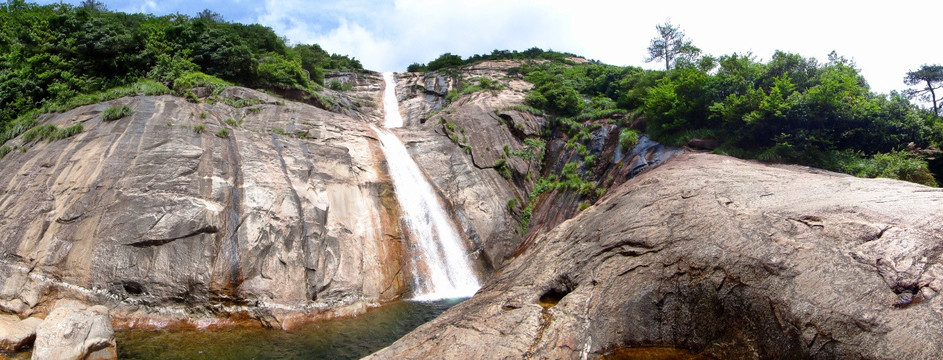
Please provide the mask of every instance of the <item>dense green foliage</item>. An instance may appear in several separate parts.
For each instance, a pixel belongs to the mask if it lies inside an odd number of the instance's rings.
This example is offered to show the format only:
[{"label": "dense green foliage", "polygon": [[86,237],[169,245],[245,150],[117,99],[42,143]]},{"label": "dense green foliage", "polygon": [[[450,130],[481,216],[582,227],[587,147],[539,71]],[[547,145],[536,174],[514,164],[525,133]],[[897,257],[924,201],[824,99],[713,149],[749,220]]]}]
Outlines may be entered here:
[{"label": "dense green foliage", "polygon": [[[931,111],[916,106],[896,91],[888,95],[872,93],[853,63],[833,53],[825,63],[795,54],[776,52],[768,62],[760,62],[750,55],[735,54],[675,63],[676,67],[669,71],[653,71],[632,67],[620,67],[594,63],[579,64],[552,62],[522,66],[520,72],[536,86],[526,96],[527,104],[551,114],[551,132],[559,131],[570,137],[573,146],[589,138],[588,123],[619,114],[637,114],[645,118],[645,131],[655,140],[672,145],[683,145],[695,138],[715,140],[722,145],[716,152],[768,161],[804,164],[864,176],[878,176],[904,179],[935,185],[925,160],[905,149],[938,149],[943,141],[943,121]],[[628,144],[634,142],[630,134],[623,129],[619,140]]]},{"label": "dense green foliage", "polygon": [[313,90],[320,86],[326,69],[358,71],[363,69],[356,59],[328,53],[316,45],[288,45],[268,27],[225,22],[218,14],[206,10],[195,17],[177,14],[164,16],[110,12],[100,3],[90,2],[91,6],[74,6],[62,3],[41,6],[17,0],[0,3],[0,129],[4,131],[3,141],[26,130],[21,128],[40,112],[59,111],[76,106],[127,95],[165,93],[171,89],[194,100],[188,90],[196,86],[224,87],[230,84],[267,88],[296,88]]},{"label": "dense green foliage", "polygon": [[833,53],[825,64],[793,54],[777,52],[768,63],[761,63],[748,56],[733,55],[720,57],[716,75],[693,67],[682,68],[669,73],[656,84],[645,98],[644,109],[648,121],[647,131],[656,139],[678,146],[695,137],[707,137],[717,139],[723,144],[720,151],[769,161],[798,163],[839,171],[852,172],[848,154],[858,158],[868,158],[880,153],[896,152],[909,147],[927,148],[943,141],[943,125],[934,114],[918,107],[896,92],[886,95],[872,93],[852,63]]}]

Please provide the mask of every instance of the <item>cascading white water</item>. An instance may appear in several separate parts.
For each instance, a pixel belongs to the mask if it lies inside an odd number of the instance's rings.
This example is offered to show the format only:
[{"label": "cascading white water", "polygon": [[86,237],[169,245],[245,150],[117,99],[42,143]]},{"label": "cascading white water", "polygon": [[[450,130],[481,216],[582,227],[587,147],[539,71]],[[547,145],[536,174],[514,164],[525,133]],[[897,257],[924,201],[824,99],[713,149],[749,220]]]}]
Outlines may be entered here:
[{"label": "cascading white water", "polygon": [[[450,298],[468,297],[474,294],[480,287],[467,257],[466,250],[451,220],[438,200],[433,189],[398,137],[387,130],[374,128],[379,138],[382,150],[387,160],[397,197],[404,215],[403,219],[415,244],[417,254],[411,254],[416,300],[430,300]],[[390,128],[401,127],[403,123],[395,93],[395,83],[392,73],[384,73],[385,88],[384,97],[385,127]]]},{"label": "cascading white water", "polygon": [[[395,91],[395,87],[394,74],[391,72],[384,72],[383,77],[385,85],[383,96],[383,100],[385,120],[384,127],[389,128],[397,128],[403,126],[403,120],[399,110],[399,106]],[[397,111],[389,111],[394,108]]]}]

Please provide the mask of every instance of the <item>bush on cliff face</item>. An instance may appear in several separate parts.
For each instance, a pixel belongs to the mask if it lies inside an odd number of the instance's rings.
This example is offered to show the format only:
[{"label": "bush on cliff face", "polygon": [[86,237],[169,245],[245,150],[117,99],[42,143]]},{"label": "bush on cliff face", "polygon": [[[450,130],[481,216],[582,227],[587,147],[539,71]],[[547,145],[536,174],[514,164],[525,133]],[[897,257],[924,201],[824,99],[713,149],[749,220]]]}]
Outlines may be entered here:
[{"label": "bush on cliff face", "polygon": [[526,103],[534,107],[545,109],[552,113],[567,116],[573,116],[579,114],[582,110],[584,106],[583,101],[580,95],[575,89],[570,86],[551,83],[545,83],[540,85],[534,90],[528,93],[525,99]]},{"label": "bush on cliff face", "polygon": [[112,121],[117,120],[130,115],[134,112],[129,106],[125,105],[120,106],[113,106],[108,108],[103,111],[101,116],[103,121]]},{"label": "bush on cliff face", "polygon": [[270,87],[291,88],[308,88],[308,79],[301,66],[300,60],[291,60],[277,54],[271,53],[264,56],[257,67],[258,79],[259,85]]}]

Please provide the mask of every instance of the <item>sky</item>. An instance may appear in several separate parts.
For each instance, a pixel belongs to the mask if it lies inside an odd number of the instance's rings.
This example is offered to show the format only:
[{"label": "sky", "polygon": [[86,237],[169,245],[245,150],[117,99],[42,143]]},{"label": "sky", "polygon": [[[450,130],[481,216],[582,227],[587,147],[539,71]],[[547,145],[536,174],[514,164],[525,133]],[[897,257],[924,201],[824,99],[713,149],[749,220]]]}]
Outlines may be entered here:
[{"label": "sky", "polygon": [[270,27],[294,44],[319,43],[326,51],[354,56],[368,69],[380,71],[403,71],[411,62],[425,63],[447,52],[465,57],[498,49],[523,50],[533,47],[573,53],[608,64],[656,69],[660,64],[645,62],[648,44],[656,34],[655,25],[669,20],[683,30],[689,39],[706,54],[717,55],[751,52],[760,60],[768,60],[777,49],[825,61],[831,50],[854,61],[874,91],[885,93],[906,88],[902,81],[906,72],[923,64],[943,64],[943,44],[940,40],[943,1],[837,1],[827,0],[757,1],[696,1],[510,0],[357,0],[335,1],[305,0],[102,0],[110,10],[163,15],[173,13],[193,15],[206,8],[221,14],[227,21],[260,24]]}]

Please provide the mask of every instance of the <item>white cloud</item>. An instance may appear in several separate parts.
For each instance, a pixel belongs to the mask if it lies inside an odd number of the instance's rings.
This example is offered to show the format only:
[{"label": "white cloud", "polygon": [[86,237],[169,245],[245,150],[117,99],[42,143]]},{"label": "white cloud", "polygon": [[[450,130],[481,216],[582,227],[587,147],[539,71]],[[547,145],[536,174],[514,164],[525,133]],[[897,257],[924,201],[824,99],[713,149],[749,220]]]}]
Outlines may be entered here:
[{"label": "white cloud", "polygon": [[367,69],[393,69],[382,66],[390,66],[382,61],[390,55],[396,53],[396,47],[391,40],[377,38],[375,34],[355,23],[351,24],[345,19],[341,19],[338,27],[323,35],[316,36],[311,42],[320,44],[324,49],[330,52],[345,53],[349,54],[360,60]]},{"label": "white cloud", "polygon": [[368,68],[378,70],[402,70],[411,62],[426,62],[446,52],[467,56],[497,49],[523,50],[532,46],[570,52],[616,65],[632,65],[655,68],[655,64],[644,64],[648,42],[655,35],[654,26],[671,17],[704,52],[716,55],[752,51],[756,56],[767,59],[778,49],[824,60],[831,50],[855,60],[875,90],[883,92],[904,88],[901,80],[905,72],[922,64],[943,62],[943,47],[928,45],[927,37],[938,32],[932,23],[913,19],[912,13],[943,13],[943,2],[900,1],[892,3],[801,0],[784,3],[767,3],[752,1],[733,1],[715,2],[679,0],[668,2],[636,2],[593,0],[574,1],[502,0],[455,1],[413,0],[380,1],[362,0],[325,3],[300,0],[268,0],[257,20],[297,43],[317,42],[329,51],[355,56]]}]

